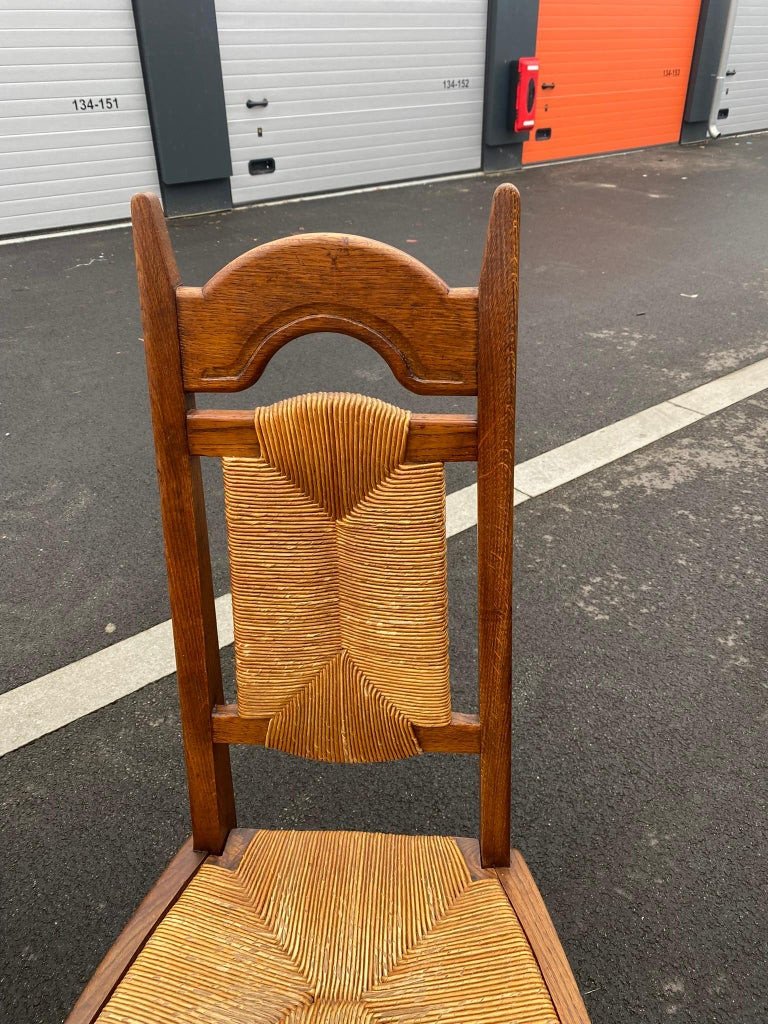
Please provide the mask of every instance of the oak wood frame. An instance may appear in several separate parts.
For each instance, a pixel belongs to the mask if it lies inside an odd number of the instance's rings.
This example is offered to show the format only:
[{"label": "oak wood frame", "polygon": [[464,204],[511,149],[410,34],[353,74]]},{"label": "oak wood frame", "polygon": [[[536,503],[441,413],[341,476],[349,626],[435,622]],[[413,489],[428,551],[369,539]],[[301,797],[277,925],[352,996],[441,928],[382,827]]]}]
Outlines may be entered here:
[{"label": "oak wood frame", "polygon": [[132,213],[168,572],[194,847],[218,855],[236,822],[228,743],[264,743],[265,721],[239,718],[235,707],[224,705],[199,456],[258,453],[251,413],[195,410],[194,391],[240,391],[257,381],[272,355],[289,340],[317,331],[339,331],[356,337],[378,350],[402,385],[419,394],[478,394],[478,417],[413,415],[408,442],[409,461],[478,460],[479,717],[455,715],[447,727],[417,730],[423,749],[480,754],[480,851],[483,866],[509,866],[511,722],[511,615],[515,362],[517,327],[519,197],[514,185],[504,184],[494,196],[479,287],[452,289],[411,256],[371,240],[339,235],[299,235],[259,247],[228,264],[201,289],[182,288],[159,200],[148,194],[133,197]]},{"label": "oak wood frame", "polygon": [[[416,729],[423,750],[480,753],[480,839],[457,839],[472,878],[497,878],[520,922],[562,1024],[589,1024],[586,1009],[546,908],[519,851],[509,849],[511,661],[511,546],[513,503],[514,387],[517,305],[519,196],[513,187],[505,184],[495,194],[479,289],[450,289],[409,257],[371,242],[316,235],[308,252],[321,269],[328,256],[331,270],[352,251],[382,270],[412,275],[416,291],[448,315],[449,359],[430,363],[429,351],[440,340],[431,334],[425,346],[410,342],[395,308],[384,303],[368,326],[358,310],[286,310],[264,326],[248,327],[257,318],[257,302],[247,291],[249,260],[266,261],[248,253],[223,270],[204,289],[181,289],[160,203],[154,196],[140,195],[133,200],[134,229],[176,651],[193,834],[146,897],[86,987],[67,1020],[67,1024],[92,1024],[159,923],[205,862],[233,869],[254,831],[236,828],[227,743],[264,743],[267,719],[245,719],[223,701],[199,456],[206,455],[258,455],[252,412],[195,411],[193,390],[239,390],[256,380],[274,351],[292,337],[315,330],[342,330],[372,344],[411,391],[441,394],[478,394],[478,417],[413,415],[406,451],[409,461],[478,460],[479,716],[455,714],[447,727]],[[188,347],[181,324],[181,310],[205,310],[204,327],[212,330],[232,299],[241,311],[240,340],[223,338],[230,347],[248,341],[243,366],[229,366],[227,379],[197,381],[186,365]],[[282,242],[269,250],[296,259],[303,249]],[[200,333],[195,333],[196,359],[206,361]],[[468,324],[472,327],[466,348],[458,343]],[[205,308],[207,290],[217,302]],[[233,269],[236,288],[230,295]]]},{"label": "oak wood frame", "polygon": [[188,451],[186,428],[187,412],[194,408],[194,396],[185,393],[182,381],[181,349],[176,308],[176,293],[180,278],[159,198],[150,194],[139,194],[132,199],[133,231],[163,528],[193,840],[194,849],[219,853],[236,821],[234,797],[228,748],[213,743],[211,720],[212,707],[224,701],[203,489],[199,458]]}]

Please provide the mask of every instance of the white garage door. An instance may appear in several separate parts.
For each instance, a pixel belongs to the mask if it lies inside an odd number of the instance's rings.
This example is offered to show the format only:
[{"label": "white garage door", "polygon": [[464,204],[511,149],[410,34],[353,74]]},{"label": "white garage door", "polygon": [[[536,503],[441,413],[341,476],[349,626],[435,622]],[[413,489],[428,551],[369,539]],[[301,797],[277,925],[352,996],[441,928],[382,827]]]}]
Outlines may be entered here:
[{"label": "white garage door", "polygon": [[[335,0],[330,4],[310,0],[217,0],[216,7],[233,166],[232,191],[236,203],[480,168],[487,0]],[[269,106],[248,108],[245,103],[265,99]]]},{"label": "white garage door", "polygon": [[728,110],[727,116],[718,118],[717,125],[723,134],[755,131],[768,128],[768,0],[739,0],[728,60],[728,72],[719,103],[721,112]]},{"label": "white garage door", "polygon": [[0,235],[122,218],[128,216],[130,195],[142,189],[158,190],[157,174],[130,0],[73,0],[67,5],[44,0],[8,0],[0,14]]}]

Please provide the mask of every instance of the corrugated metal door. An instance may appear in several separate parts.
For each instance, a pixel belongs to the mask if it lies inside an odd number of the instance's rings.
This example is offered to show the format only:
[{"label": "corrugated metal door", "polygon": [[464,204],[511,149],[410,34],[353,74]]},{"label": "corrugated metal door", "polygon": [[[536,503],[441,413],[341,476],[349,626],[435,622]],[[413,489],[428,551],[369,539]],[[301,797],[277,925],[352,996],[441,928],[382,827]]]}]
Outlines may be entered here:
[{"label": "corrugated metal door", "polygon": [[[480,168],[487,0],[335,0],[330,6],[311,0],[216,0],[217,16],[233,166],[232,191],[236,203]],[[268,107],[246,106],[247,100],[258,103],[266,99]]]},{"label": "corrugated metal door", "polygon": [[717,125],[723,134],[754,131],[768,128],[768,0],[739,0],[729,52],[727,78],[720,97],[720,112],[725,114],[717,119]]},{"label": "corrugated metal door", "polygon": [[537,110],[537,129],[522,149],[525,163],[560,159],[675,142],[679,137],[701,0],[667,0],[645,4],[635,0],[540,0],[536,54],[540,60],[542,89]]},{"label": "corrugated metal door", "polygon": [[13,6],[0,11],[1,80],[0,103],[0,235],[122,218],[128,216],[130,195],[143,189],[158,190],[158,180],[130,0],[73,0],[72,5],[57,5],[48,0],[13,0]]}]

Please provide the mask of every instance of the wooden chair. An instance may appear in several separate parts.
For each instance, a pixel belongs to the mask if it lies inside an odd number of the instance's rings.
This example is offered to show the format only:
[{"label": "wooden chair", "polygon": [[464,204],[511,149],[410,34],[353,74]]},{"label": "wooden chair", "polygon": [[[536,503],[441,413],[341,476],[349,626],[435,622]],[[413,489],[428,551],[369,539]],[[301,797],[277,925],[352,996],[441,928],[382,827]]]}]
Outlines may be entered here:
[{"label": "wooden chair", "polygon": [[[86,988],[69,1017],[70,1024],[177,1024],[206,1021],[233,1024],[585,1024],[586,1011],[543,902],[519,851],[510,851],[511,613],[515,351],[517,314],[519,196],[514,186],[502,184],[494,198],[479,288],[450,288],[417,260],[380,243],[346,235],[307,234],[264,244],[228,264],[202,288],[181,287],[159,200],[150,194],[133,198],[133,223],[163,520],[193,834],[157,882]],[[382,761],[431,751],[478,754],[480,769],[479,840],[341,832],[260,831],[236,827],[228,745],[262,744],[308,758],[343,762]],[[195,392],[240,391],[257,382],[272,355],[290,340],[315,331],[344,332],[374,347],[404,386],[417,394],[478,395],[478,416],[412,414],[363,396],[315,394],[244,412],[195,410]],[[478,462],[479,716],[451,713],[448,677],[444,461]],[[237,705],[224,703],[199,456],[223,458],[235,630]]]}]

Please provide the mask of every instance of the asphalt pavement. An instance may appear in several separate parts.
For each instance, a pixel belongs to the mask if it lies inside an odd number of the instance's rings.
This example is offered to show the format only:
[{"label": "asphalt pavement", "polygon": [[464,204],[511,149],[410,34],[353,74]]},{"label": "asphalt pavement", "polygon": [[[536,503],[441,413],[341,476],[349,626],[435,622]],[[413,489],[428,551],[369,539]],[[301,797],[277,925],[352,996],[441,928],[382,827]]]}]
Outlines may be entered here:
[{"label": "asphalt pavement", "polygon": [[[764,552],[768,503],[768,398],[758,395],[650,447],[519,507],[516,520],[514,831],[561,934],[595,1024],[661,1021],[761,1024],[768,1018],[766,895],[767,708]],[[526,171],[515,176],[524,203],[517,457],[525,459],[768,355],[766,241],[768,135],[690,149],[668,148]],[[161,621],[168,613],[129,234],[118,230],[35,241],[0,249],[4,310],[2,430],[4,489],[3,686],[10,689]],[[0,759],[4,854],[0,982],[10,1021],[26,1024],[60,1021],[137,902],[188,833],[174,679],[162,680]],[[476,283],[490,198],[502,176],[488,176],[258,208],[173,222],[172,233],[185,283],[199,284],[242,249],[294,231],[335,230],[371,235],[410,251],[455,285]],[[271,752],[234,750],[241,824],[472,834],[476,828],[476,776],[472,759],[428,756],[406,763],[357,768],[309,764]],[[467,409],[467,400],[423,400],[402,391],[378,356],[349,339],[309,338],[281,350],[254,392],[227,400],[233,406],[272,401],[306,389],[356,389],[415,408]],[[475,531],[469,529],[449,540],[452,664],[456,708],[473,710],[476,661],[474,622]],[[218,477],[207,467],[217,594],[228,590]],[[470,482],[471,467],[459,466],[449,476],[450,489]]]},{"label": "asphalt pavement", "polygon": [[[523,217],[517,456],[521,461],[757,359],[768,351],[765,323],[768,135],[709,147],[672,147],[527,171],[513,178],[522,191]],[[124,230],[42,240],[1,249],[4,327],[0,371],[8,383],[0,405],[6,515],[2,550],[7,582],[0,651],[3,689],[21,684],[168,618],[164,571],[130,233]],[[476,284],[492,192],[504,176],[491,176],[243,210],[173,222],[171,231],[185,283],[200,284],[244,249],[294,231],[336,230],[368,235],[412,252],[454,285]],[[280,351],[247,401],[267,403],[304,390],[360,390],[414,408],[466,409],[469,400],[420,399],[401,389],[379,356],[354,340],[328,337],[298,341]],[[216,529],[213,556],[218,593],[228,589],[223,531]],[[213,525],[221,524],[218,470],[208,465]],[[468,480],[472,466],[451,466],[450,487]],[[233,395],[228,404],[242,406],[247,396]]]}]

